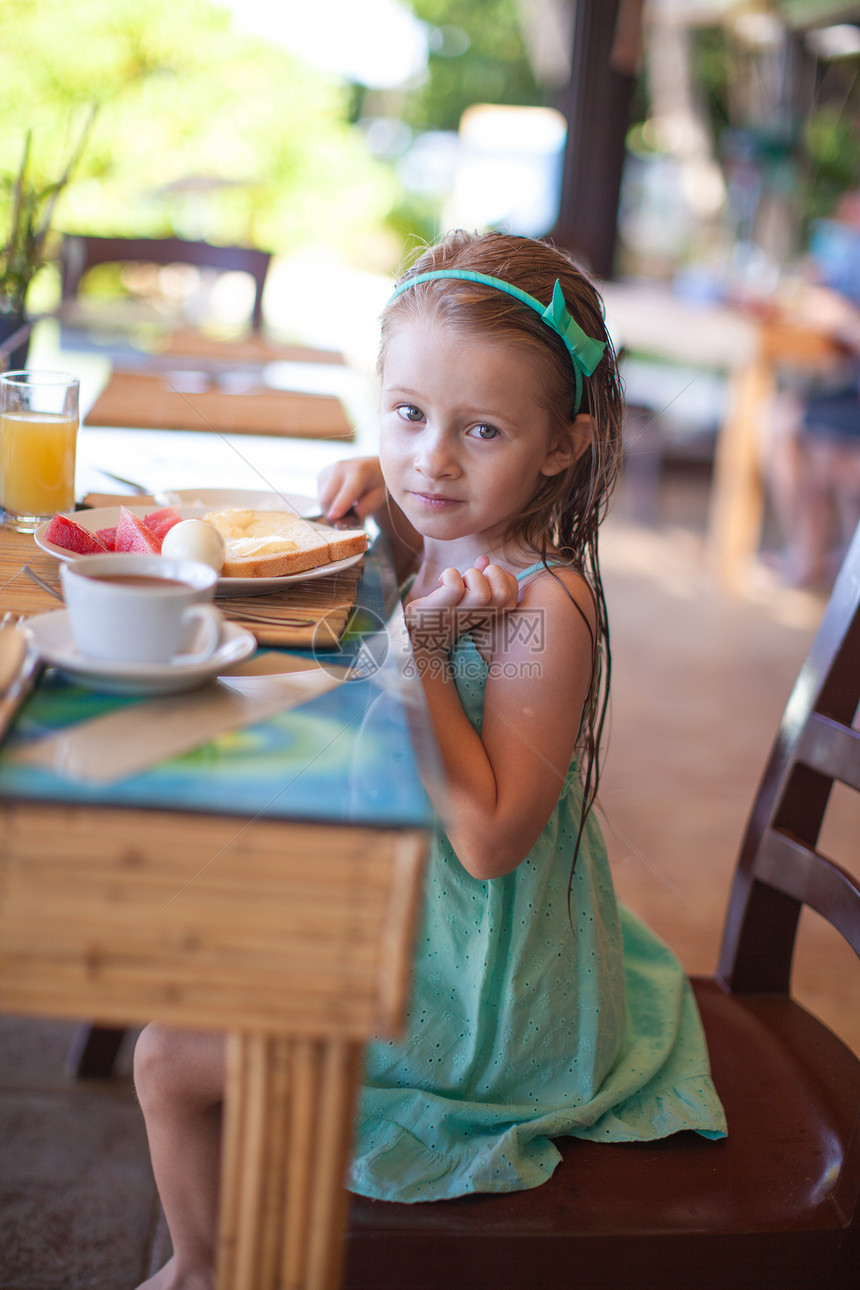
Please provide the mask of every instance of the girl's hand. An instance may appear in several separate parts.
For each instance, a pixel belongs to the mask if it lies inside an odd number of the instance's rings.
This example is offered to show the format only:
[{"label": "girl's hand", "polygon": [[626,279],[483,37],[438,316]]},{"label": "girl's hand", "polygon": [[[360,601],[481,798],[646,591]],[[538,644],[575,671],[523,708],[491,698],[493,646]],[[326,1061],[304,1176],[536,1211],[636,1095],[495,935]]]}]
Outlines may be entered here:
[{"label": "girl's hand", "polygon": [[322,512],[329,521],[336,521],[353,509],[362,521],[371,515],[389,539],[397,577],[400,582],[415,569],[417,558],[422,548],[422,539],[387,493],[378,457],[358,457],[337,462],[321,471],[318,481],[318,498]]},{"label": "girl's hand", "polygon": [[373,457],[347,459],[337,462],[321,471],[318,480],[318,498],[322,512],[328,520],[337,520],[352,508],[362,520],[382,509],[385,499],[385,488],[378,458]]},{"label": "girl's hand", "polygon": [[482,556],[462,575],[455,567],[444,570],[435,589],[427,595],[409,602],[404,611],[414,650],[423,654],[446,655],[457,639],[468,631],[489,632],[501,616],[517,606],[519,588],[516,578],[496,564],[491,563],[488,556]]}]

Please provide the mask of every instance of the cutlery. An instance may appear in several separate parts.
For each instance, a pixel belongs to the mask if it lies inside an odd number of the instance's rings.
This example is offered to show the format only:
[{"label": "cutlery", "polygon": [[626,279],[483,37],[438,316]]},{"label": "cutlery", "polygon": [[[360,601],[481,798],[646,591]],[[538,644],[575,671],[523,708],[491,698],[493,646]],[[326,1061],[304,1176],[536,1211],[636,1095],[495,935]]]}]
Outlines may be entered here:
[{"label": "cutlery", "polygon": [[307,617],[291,615],[280,615],[275,612],[267,615],[256,612],[243,612],[234,614],[228,614],[229,619],[241,625],[246,624],[255,624],[261,626],[273,626],[297,628],[313,625],[317,620],[316,616],[310,613]]},{"label": "cutlery", "polygon": [[138,482],[127,479],[103,468],[97,468],[101,475],[131,489],[134,493],[152,497],[155,503],[161,506],[180,505],[183,501],[177,494],[169,490],[151,490]]},{"label": "cutlery", "polygon": [[44,665],[38,654],[31,646],[27,637],[11,614],[6,614],[0,624],[0,742],[8,732],[22,703],[36,684],[44,669]]},{"label": "cutlery", "polygon": [[360,518],[355,510],[351,509],[342,516],[335,520],[331,520],[321,513],[304,517],[310,522],[323,524],[335,529],[355,529],[364,527],[364,521]]},{"label": "cutlery", "polygon": [[17,627],[17,623],[12,614],[6,613],[0,625],[0,694],[5,695],[18,674],[27,651],[27,639]]},{"label": "cutlery", "polygon": [[50,585],[28,565],[25,565],[23,571],[32,581],[49,594],[63,602],[64,599],[60,591]]}]

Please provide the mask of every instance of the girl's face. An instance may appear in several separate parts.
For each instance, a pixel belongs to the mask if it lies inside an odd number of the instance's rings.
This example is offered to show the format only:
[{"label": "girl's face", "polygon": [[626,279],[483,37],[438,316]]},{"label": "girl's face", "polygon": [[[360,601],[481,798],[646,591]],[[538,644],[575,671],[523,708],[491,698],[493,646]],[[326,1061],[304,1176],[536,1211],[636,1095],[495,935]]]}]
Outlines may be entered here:
[{"label": "girl's face", "polygon": [[481,551],[498,551],[509,524],[532,499],[544,476],[557,474],[569,462],[573,449],[569,427],[559,426],[536,398],[538,374],[536,357],[513,341],[478,338],[429,322],[406,322],[390,336],[383,363],[380,460],[388,490],[411,523],[425,538],[448,541],[476,536]]}]

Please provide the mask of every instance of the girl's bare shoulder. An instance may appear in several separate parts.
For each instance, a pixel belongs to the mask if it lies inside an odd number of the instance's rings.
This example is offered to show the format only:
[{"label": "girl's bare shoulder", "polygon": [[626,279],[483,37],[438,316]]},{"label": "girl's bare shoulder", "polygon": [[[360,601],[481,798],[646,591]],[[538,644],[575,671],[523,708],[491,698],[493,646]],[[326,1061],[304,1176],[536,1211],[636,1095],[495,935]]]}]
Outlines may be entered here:
[{"label": "girl's bare shoulder", "polygon": [[548,561],[548,568],[542,567],[526,576],[521,583],[518,609],[542,610],[548,614],[564,616],[569,615],[580,622],[585,621],[592,633],[595,629],[597,619],[594,594],[585,577],[571,565]]}]

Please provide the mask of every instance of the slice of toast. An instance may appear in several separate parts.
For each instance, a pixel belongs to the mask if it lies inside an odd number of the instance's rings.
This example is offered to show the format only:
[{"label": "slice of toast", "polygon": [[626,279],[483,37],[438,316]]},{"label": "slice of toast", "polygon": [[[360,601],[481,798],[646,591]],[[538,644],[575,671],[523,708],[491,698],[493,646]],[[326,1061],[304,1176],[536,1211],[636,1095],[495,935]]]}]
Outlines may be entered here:
[{"label": "slice of toast", "polygon": [[332,562],[343,559],[353,555],[362,553],[367,549],[368,541],[366,532],[363,528],[351,529],[337,529],[318,523],[313,526],[321,533],[325,535],[329,546],[329,557]]},{"label": "slice of toast", "polygon": [[228,509],[207,514],[202,518],[221,532],[227,548],[226,560],[221,572],[223,577],[281,577],[303,572],[366,550],[367,538],[363,530],[338,531],[287,512]]}]

